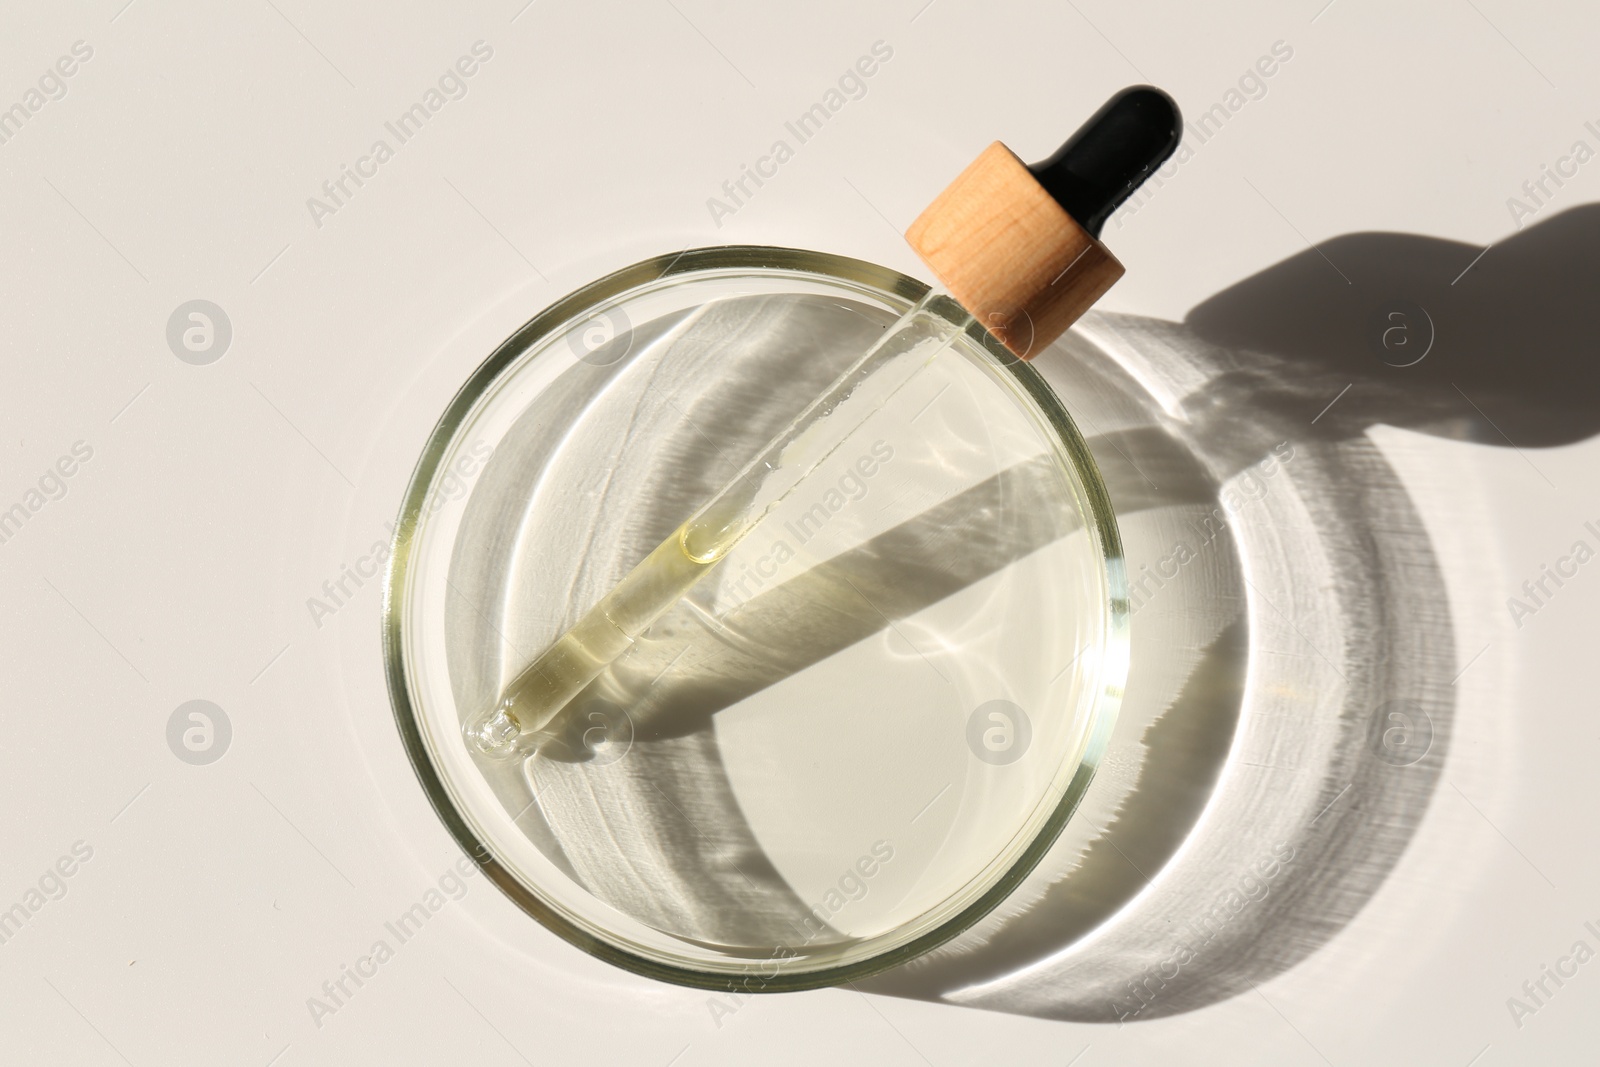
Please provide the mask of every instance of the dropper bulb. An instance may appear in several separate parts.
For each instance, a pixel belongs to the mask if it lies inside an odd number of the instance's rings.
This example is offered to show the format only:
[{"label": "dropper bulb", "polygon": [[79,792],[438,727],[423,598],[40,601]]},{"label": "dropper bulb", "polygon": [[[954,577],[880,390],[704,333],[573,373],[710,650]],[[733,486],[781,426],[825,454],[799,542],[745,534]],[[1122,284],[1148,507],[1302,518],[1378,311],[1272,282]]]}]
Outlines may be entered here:
[{"label": "dropper bulb", "polygon": [[1164,92],[1150,85],[1132,86],[1117,93],[1051,156],[1027,169],[1061,207],[1091,235],[1097,238],[1106,220],[1133,191],[1176,150],[1181,136],[1182,118],[1176,103]]}]

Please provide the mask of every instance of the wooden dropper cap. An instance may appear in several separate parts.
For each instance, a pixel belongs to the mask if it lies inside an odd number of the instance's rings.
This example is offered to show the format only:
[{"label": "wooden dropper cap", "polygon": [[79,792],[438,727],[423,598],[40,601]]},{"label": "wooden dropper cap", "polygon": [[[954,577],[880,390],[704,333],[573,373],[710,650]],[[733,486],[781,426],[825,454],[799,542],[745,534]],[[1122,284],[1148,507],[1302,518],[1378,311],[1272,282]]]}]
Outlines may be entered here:
[{"label": "wooden dropper cap", "polygon": [[1115,95],[1051,157],[1029,167],[999,141],[991,145],[948,186],[911,225],[905,237],[956,300],[1016,355],[1025,360],[1053,342],[1124,273],[1124,268],[1097,237],[1106,219],[1178,146],[1182,119],[1172,98],[1150,86],[1134,86]]}]

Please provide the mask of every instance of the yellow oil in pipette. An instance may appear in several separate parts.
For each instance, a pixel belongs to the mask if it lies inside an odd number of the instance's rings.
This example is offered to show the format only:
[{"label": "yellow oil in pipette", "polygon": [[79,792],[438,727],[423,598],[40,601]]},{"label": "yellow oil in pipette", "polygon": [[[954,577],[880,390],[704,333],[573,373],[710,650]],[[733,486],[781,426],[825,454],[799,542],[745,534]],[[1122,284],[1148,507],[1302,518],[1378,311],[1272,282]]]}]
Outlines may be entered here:
[{"label": "yellow oil in pipette", "polygon": [[694,586],[740,538],[735,537],[696,556],[689,547],[693,521],[678,528],[507,687],[493,713],[470,724],[467,736],[484,754],[508,756],[523,748],[529,734],[544,728],[569,701],[629,647],[650,623]]},{"label": "yellow oil in pipette", "polygon": [[973,317],[950,297],[935,291],[914,306],[700,511],[672,533],[506,687],[494,707],[467,722],[464,733],[475,749],[486,756],[507,758],[536,749],[547,726],[573,698],[631,646],[635,639],[713,569],[788,494],[965,329],[973,324]]}]

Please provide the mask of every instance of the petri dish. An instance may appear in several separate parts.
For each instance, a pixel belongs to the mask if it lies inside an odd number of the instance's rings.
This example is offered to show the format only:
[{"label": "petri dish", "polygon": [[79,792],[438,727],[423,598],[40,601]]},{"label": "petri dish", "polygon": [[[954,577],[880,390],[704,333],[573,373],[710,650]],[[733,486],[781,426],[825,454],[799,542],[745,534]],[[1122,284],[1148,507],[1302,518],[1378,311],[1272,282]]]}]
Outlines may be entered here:
[{"label": "petri dish", "polygon": [[617,965],[670,982],[712,989],[779,992],[842,983],[909,961],[964,931],[1005,899],[1057,838],[1091,779],[1108,738],[1127,671],[1127,594],[1118,531],[1096,465],[1060,401],[1034,370],[974,326],[848,436],[813,474],[564,711],[536,755],[507,761],[483,757],[461,731],[537,655],[682,522],[928,289],[913,278],[858,260],[794,249],[719,246],[648,260],[601,279],[538,314],[490,355],[445,410],[419,461],[397,521],[384,610],[384,657],[395,716],[421,783],[449,831],[512,901],[568,942]]}]

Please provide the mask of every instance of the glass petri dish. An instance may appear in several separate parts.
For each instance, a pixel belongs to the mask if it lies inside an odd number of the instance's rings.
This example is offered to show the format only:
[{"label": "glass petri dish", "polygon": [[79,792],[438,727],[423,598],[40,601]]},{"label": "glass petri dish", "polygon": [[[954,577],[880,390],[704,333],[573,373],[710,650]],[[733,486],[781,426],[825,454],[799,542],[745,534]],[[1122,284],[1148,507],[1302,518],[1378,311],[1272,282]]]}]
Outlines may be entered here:
[{"label": "glass petri dish", "polygon": [[466,743],[461,730],[544,648],[713,493],[928,289],[911,277],[857,260],[786,248],[716,247],[645,261],[594,283],[545,310],[504,342],[471,377],[441,418],[415,470],[397,525],[384,609],[384,657],[395,716],[422,784],[449,831],[513,901],[562,938],[621,967],[682,985],[746,991],[783,991],[843,983],[915,958],[967,929],[1005,899],[1055,840],[1093,776],[1114,719],[1127,669],[1127,596],[1118,531],[1094,462],[1062,405],[1038,374],[974,326],[840,444],[829,459],[565,710],[533,757],[489,760]]}]

